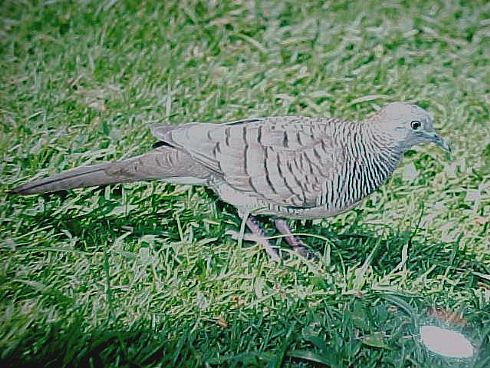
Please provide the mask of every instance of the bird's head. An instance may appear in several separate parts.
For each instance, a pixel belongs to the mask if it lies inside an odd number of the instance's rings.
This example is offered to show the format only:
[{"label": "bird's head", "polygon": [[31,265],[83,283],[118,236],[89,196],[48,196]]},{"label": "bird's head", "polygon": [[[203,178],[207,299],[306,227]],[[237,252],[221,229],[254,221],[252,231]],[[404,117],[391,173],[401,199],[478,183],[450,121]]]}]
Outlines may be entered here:
[{"label": "bird's head", "polygon": [[433,142],[447,152],[451,151],[449,145],[434,131],[432,119],[427,111],[416,105],[400,102],[394,102],[386,105],[375,114],[368,119],[367,123],[371,125],[373,129],[395,141],[403,151],[417,144]]}]

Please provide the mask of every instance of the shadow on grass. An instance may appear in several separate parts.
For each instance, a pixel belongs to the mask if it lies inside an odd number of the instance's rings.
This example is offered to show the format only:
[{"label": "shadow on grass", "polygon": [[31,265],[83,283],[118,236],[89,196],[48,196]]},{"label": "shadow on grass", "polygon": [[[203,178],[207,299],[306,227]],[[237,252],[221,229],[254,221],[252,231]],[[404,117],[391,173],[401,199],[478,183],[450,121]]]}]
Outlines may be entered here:
[{"label": "shadow on grass", "polygon": [[81,316],[65,321],[50,323],[39,321],[19,337],[17,344],[2,352],[0,363],[1,367],[95,367],[118,366],[122,367],[181,366],[189,367],[200,366],[269,366],[274,367],[291,366],[330,367],[362,366],[374,362],[379,366],[467,367],[482,368],[487,367],[490,360],[490,340],[488,328],[485,336],[475,333],[481,342],[478,357],[471,361],[444,359],[429,353],[418,340],[418,330],[423,303],[387,294],[377,294],[361,299],[351,296],[340,297],[335,306],[324,306],[323,310],[312,310],[301,300],[279,305],[277,311],[269,316],[249,311],[236,311],[229,317],[229,325],[221,326],[213,321],[201,319],[182,323],[176,320],[168,319],[158,326],[151,327],[151,322],[142,320],[134,322],[131,327],[123,326],[116,321],[109,321],[94,328],[84,328],[84,322]]},{"label": "shadow on grass", "polygon": [[[307,300],[277,300],[270,316],[255,308],[232,311],[227,319],[227,327],[220,326],[213,321],[203,321],[196,313],[196,321],[183,321],[167,318],[157,327],[145,320],[136,321],[129,327],[112,320],[94,327],[84,327],[82,316],[50,323],[38,321],[22,332],[17,340],[1,353],[0,367],[115,366],[202,366],[206,364],[217,366],[273,366],[306,364],[310,366],[362,366],[376,361],[381,366],[415,366],[448,367],[453,365],[427,353],[417,340],[419,318],[433,301],[407,296],[386,297],[383,293],[368,291],[361,297],[337,295],[312,309]],[[305,233],[313,233],[331,241],[330,264],[358,267],[370,257],[370,265],[376,274],[382,276],[394,270],[401,261],[404,248],[408,249],[409,255],[405,265],[417,277],[429,271],[441,275],[451,274],[454,279],[464,280],[467,288],[475,288],[479,280],[473,272],[489,273],[483,262],[475,262],[475,257],[456,243],[450,244],[425,242],[413,236],[413,232],[387,229],[381,238],[371,229],[355,222],[346,229],[326,228],[295,223],[295,231]],[[194,222],[203,223],[209,213],[203,215],[181,206],[178,201],[164,199],[168,214],[151,210],[152,206],[159,209],[158,199],[148,198],[128,215],[112,212],[120,203],[100,198],[97,208],[86,216],[73,216],[70,212],[53,214],[57,206],[56,199],[45,211],[24,218],[25,223],[20,232],[32,231],[29,225],[40,229],[48,227],[60,235],[65,229],[78,238],[78,245],[84,250],[97,249],[108,237],[115,238],[126,228],[132,229],[128,239],[151,234],[178,242],[180,232]],[[476,340],[480,345],[480,355],[473,366],[484,368],[490,363],[489,312],[474,307],[469,322]],[[194,238],[221,238],[230,224],[238,228],[240,224],[230,207],[219,204],[219,218],[210,219],[217,224],[207,229],[203,226],[193,227]],[[325,247],[325,240],[305,237],[304,241],[321,254]],[[263,218],[268,231],[272,235],[270,220]]]}]

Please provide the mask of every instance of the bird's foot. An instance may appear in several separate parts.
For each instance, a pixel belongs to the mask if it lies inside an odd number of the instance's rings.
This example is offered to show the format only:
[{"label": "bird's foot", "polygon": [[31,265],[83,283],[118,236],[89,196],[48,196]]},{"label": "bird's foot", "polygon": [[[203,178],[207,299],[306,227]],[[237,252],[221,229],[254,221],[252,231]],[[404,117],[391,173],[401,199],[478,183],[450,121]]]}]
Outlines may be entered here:
[{"label": "bird's foot", "polygon": [[309,259],[314,259],[317,257],[308,250],[305,244],[297,237],[293,235],[288,225],[286,220],[280,219],[276,219],[274,222],[276,228],[284,237],[289,246],[297,253],[303,257]]},{"label": "bird's foot", "polygon": [[[251,241],[260,244],[268,254],[273,261],[279,261],[280,257],[276,249],[274,249],[266,237],[264,232],[254,217],[250,215],[245,215],[241,214],[242,219],[246,217],[245,223],[252,233],[244,233],[231,230],[227,231],[227,235],[231,236],[233,239],[237,240],[241,239],[245,241]],[[293,250],[301,256],[307,259],[316,259],[317,257],[307,249],[306,245],[297,237],[293,235],[286,221],[282,219],[275,219],[275,228],[283,235],[286,242]]]},{"label": "bird's foot", "polygon": [[269,241],[266,237],[264,232],[253,216],[248,215],[246,219],[246,226],[250,229],[251,233],[242,234],[239,232],[231,231],[227,231],[228,235],[237,240],[238,240],[243,236],[242,240],[248,241],[255,242],[261,245],[273,261],[277,262],[281,259],[276,249],[273,248]]}]

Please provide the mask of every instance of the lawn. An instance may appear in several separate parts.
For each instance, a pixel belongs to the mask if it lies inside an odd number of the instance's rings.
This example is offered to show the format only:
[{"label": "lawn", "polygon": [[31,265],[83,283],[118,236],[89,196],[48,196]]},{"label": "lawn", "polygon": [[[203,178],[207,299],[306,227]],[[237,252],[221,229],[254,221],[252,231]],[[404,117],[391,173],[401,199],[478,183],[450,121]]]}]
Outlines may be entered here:
[{"label": "lawn", "polygon": [[[309,1],[25,1],[1,1],[0,74],[1,121],[0,142],[0,366],[128,366],[411,367],[490,367],[490,3],[486,1]],[[7,190],[20,183],[83,164],[131,156],[149,149],[154,141],[147,128],[150,123],[218,122],[269,115],[332,116],[360,120],[387,102],[402,100],[416,102],[433,113],[437,130],[453,145],[451,160],[433,145],[418,147],[408,152],[390,181],[356,209],[334,218],[292,222],[294,230],[320,257],[309,261],[289,252],[279,238],[273,238],[285,257],[279,264],[272,262],[257,244],[233,240],[226,232],[241,227],[235,211],[204,188],[154,182],[74,190],[62,195],[18,197],[7,195]],[[445,359],[428,351],[419,340],[419,327],[425,324],[443,325],[464,333],[478,349],[472,360]],[[269,236],[275,236],[270,219],[262,218]]]}]

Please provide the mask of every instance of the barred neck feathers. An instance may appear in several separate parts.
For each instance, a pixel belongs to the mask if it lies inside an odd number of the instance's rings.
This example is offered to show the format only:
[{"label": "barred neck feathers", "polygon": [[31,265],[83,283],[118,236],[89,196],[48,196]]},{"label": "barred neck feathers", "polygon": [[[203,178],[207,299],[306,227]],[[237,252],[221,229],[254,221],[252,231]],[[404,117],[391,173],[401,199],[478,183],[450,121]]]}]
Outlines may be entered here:
[{"label": "barred neck feathers", "polygon": [[392,170],[390,173],[395,170],[402,156],[405,149],[401,146],[399,142],[394,139],[383,131],[379,129],[373,128],[373,125],[366,123],[359,124],[360,128],[358,129],[362,130],[362,141],[364,146],[367,147],[367,152],[375,155],[380,163],[385,165]]},{"label": "barred neck feathers", "polygon": [[349,206],[359,201],[371,193],[384,183],[390,176],[396,168],[401,156],[401,151],[387,139],[382,135],[375,134],[370,127],[365,124],[359,123],[352,123],[338,125],[340,129],[339,134],[343,139],[345,156],[342,173],[343,183],[338,200],[334,203],[335,207],[340,207]]}]

